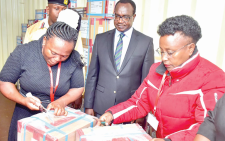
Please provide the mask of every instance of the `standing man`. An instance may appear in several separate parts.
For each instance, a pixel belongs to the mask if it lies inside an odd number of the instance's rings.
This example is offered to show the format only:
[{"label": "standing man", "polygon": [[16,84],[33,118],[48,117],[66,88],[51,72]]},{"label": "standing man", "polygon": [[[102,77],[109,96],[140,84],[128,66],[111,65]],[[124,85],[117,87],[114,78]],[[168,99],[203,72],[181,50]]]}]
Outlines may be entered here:
[{"label": "standing man", "polygon": [[136,16],[136,7],[135,3],[131,0],[121,0],[116,3],[115,10],[114,26],[117,28],[110,31],[97,35],[95,40],[90,67],[86,83],[85,97],[84,102],[85,112],[93,116],[95,111],[96,116],[99,117],[109,108],[114,105],[116,105],[130,98],[138,88],[143,80],[147,76],[150,67],[154,62],[153,39],[135,30],[132,25]]},{"label": "standing man", "polygon": [[46,11],[48,16],[44,19],[36,23],[27,29],[24,41],[24,44],[34,40],[38,40],[41,36],[45,34],[49,26],[50,26],[57,21],[58,16],[61,11],[66,9],[69,2],[68,0],[48,0],[48,6],[46,7]]}]

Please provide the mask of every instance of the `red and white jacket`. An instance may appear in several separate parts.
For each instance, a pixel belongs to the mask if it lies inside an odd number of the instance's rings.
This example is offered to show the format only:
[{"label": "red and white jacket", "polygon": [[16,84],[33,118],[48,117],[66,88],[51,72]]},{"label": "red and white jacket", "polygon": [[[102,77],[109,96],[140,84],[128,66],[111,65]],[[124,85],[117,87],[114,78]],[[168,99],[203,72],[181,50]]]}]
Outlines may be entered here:
[{"label": "red and white jacket", "polygon": [[[207,110],[213,110],[216,103],[217,99],[221,98],[225,91],[225,73],[218,67],[207,60],[201,57],[197,51],[192,57],[180,66],[173,69],[170,73],[170,75],[166,75],[165,82],[162,87],[162,93],[159,98],[158,103],[156,107],[156,111],[155,115],[159,123],[158,128],[156,134],[157,138],[168,138],[174,141],[190,141],[194,140],[194,138],[200,125],[204,120],[207,115]],[[163,74],[165,73],[166,69],[162,63],[156,63],[152,65],[152,66],[148,75],[138,89],[130,99],[124,102],[112,107],[106,111],[112,111],[114,118],[114,124],[116,124],[131,121],[145,116],[151,111],[153,111],[155,102],[157,97],[157,93],[161,82]]]}]

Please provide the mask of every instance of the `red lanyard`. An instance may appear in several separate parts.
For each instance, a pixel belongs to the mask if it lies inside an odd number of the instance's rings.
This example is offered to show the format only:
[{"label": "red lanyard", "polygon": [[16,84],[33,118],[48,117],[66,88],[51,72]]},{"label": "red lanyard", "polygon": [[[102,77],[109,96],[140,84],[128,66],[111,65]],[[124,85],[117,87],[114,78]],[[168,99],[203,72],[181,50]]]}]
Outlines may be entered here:
[{"label": "red lanyard", "polygon": [[154,107],[153,112],[154,116],[155,115],[156,109],[157,104],[160,96],[161,96],[162,92],[162,87],[165,81],[165,78],[168,73],[168,69],[164,74],[162,80],[158,91],[157,96]]},{"label": "red lanyard", "polygon": [[53,93],[53,75],[52,71],[51,66],[50,67],[47,63],[49,69],[50,77],[50,86],[51,84],[50,91],[50,98],[52,103],[54,100],[54,96],[56,91],[58,87],[60,75],[61,66],[61,62],[59,62],[58,67],[56,80],[55,89]]}]

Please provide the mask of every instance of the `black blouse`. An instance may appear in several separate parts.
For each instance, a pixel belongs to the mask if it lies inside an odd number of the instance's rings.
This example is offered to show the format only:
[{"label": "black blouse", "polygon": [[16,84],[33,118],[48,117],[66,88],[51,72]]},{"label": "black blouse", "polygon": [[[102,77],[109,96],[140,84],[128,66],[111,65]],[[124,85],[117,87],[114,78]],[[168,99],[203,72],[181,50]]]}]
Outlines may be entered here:
[{"label": "black blouse", "polygon": [[214,110],[208,112],[209,116],[205,118],[204,122],[200,126],[197,134],[200,134],[204,136],[210,140],[211,141],[224,141],[225,139],[225,132],[224,134],[225,128],[225,95],[222,95],[224,96],[220,99],[218,101],[216,105]]},{"label": "black blouse", "polygon": [[[46,62],[42,54],[42,48],[43,36],[39,40],[30,42],[30,43],[18,46],[16,48],[10,55],[5,64],[0,74],[0,80],[5,82],[9,82],[16,83],[19,78],[21,90],[20,93],[24,95],[28,92],[31,92],[35,96],[45,103],[44,101],[49,101],[45,106],[50,103],[50,76],[48,67]],[[71,88],[77,88],[84,87],[84,82],[83,71],[82,69],[83,65],[80,60],[80,56],[78,52],[74,50],[66,61],[62,62],[60,75],[59,84],[57,90],[55,94],[55,100],[66,94]],[[55,86],[57,70],[59,65],[54,65],[56,66],[52,66],[53,78],[53,86]]]}]

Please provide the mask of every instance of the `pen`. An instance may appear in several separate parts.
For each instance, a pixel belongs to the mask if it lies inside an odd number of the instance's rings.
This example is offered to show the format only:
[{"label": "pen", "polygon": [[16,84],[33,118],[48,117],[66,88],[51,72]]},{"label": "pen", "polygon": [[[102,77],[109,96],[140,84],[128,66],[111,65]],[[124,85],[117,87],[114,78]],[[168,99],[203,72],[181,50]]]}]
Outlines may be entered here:
[{"label": "pen", "polygon": [[102,125],[106,126],[106,123],[105,122],[101,122]]}]

